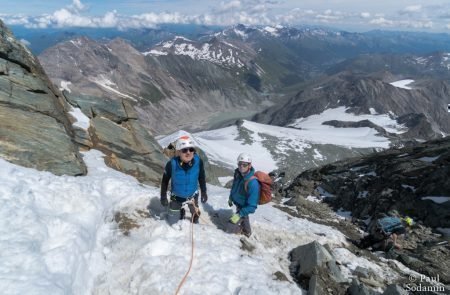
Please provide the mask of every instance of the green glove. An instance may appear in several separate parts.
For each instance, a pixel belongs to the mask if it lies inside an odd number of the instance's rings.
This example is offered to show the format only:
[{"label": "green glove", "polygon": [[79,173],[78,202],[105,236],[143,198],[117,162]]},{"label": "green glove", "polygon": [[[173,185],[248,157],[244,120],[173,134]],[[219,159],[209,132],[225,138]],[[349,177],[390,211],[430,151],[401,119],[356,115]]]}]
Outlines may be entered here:
[{"label": "green glove", "polygon": [[232,207],[233,206],[233,202],[231,198],[230,199],[229,197],[228,202],[229,207]]},{"label": "green glove", "polygon": [[230,222],[234,224],[236,224],[240,219],[240,215],[238,214],[233,214],[230,219]]}]

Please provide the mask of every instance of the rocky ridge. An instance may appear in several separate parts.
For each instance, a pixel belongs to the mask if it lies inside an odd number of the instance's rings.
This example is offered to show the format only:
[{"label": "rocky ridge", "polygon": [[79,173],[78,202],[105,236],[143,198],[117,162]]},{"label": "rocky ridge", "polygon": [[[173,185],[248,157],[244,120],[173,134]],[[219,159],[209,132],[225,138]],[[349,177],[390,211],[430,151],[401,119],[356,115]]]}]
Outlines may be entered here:
[{"label": "rocky ridge", "polygon": [[[450,137],[442,139],[428,142],[412,147],[400,149],[392,149],[362,157],[338,162],[303,172],[286,188],[280,190],[281,197],[288,198],[279,208],[295,216],[303,217],[338,228],[348,236],[350,240],[358,240],[361,236],[359,227],[365,231],[367,222],[379,214],[397,210],[401,216],[411,216],[415,221],[406,238],[399,240],[402,248],[383,257],[396,260],[412,269],[429,277],[433,277],[439,274],[440,282],[446,284],[450,283],[450,264],[450,248],[447,237],[443,236],[444,229],[450,227],[450,188],[448,178],[450,174]],[[335,220],[329,206],[336,211],[351,211],[352,220]],[[359,249],[350,244],[349,249],[354,252],[373,260],[378,258],[368,251]],[[311,202],[311,197],[323,201],[322,203]],[[408,283],[407,279],[400,282],[402,284]],[[401,273],[402,269],[392,265]]]},{"label": "rocky ridge", "polygon": [[[85,175],[88,171],[78,150],[98,149],[105,154],[105,161],[110,167],[134,176],[140,181],[154,184],[159,183],[161,171],[166,160],[159,145],[138,120],[138,115],[129,102],[120,98],[112,101],[90,96],[75,96],[55,89],[37,60],[22,44],[17,41],[9,30],[0,21],[0,126],[0,156],[13,163],[51,172],[58,175]],[[76,107],[89,118],[89,125],[86,130],[77,126],[77,118],[70,114]]]},{"label": "rocky ridge", "polygon": [[416,146],[399,149],[391,149],[358,158],[341,161],[306,171],[299,175],[284,192],[287,197],[295,196],[289,203],[295,203],[295,199],[309,196],[331,196],[325,200],[337,208],[341,208],[351,212],[353,217],[362,219],[392,210],[397,210],[400,214],[409,216],[429,227],[450,227],[450,183],[447,178],[450,173],[450,136],[443,139],[427,142]]}]

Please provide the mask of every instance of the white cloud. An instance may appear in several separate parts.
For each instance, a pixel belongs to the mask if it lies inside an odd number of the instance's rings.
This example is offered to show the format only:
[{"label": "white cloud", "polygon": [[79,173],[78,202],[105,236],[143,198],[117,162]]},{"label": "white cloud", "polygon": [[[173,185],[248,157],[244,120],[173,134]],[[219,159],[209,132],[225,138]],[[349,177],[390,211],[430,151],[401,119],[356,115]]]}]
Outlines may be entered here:
[{"label": "white cloud", "polygon": [[29,17],[19,15],[13,16],[2,15],[1,18],[9,25],[21,25],[26,26],[30,24],[30,22]]},{"label": "white cloud", "polygon": [[232,0],[234,1],[225,2],[221,2],[219,10],[220,11],[224,12],[229,11],[235,9],[241,8],[241,1],[237,0]]},{"label": "white cloud", "polygon": [[385,27],[398,27],[405,28],[424,29],[431,29],[433,26],[433,22],[429,20],[415,20],[417,21],[411,20],[391,20],[380,17],[382,18],[373,19],[368,23],[372,24],[377,25]]},{"label": "white cloud", "polygon": [[411,5],[413,6],[409,6],[404,9],[405,12],[417,12],[421,11],[422,7],[421,5]]},{"label": "white cloud", "polygon": [[[429,20],[426,20],[422,21],[407,21],[404,25],[405,27],[413,28],[418,29],[429,29],[433,28],[433,22]],[[403,25],[402,23],[401,24]]]},{"label": "white cloud", "polygon": [[80,0],[73,0],[73,4],[70,6],[77,11],[81,11],[87,8],[86,7],[84,4],[82,4]]},{"label": "white cloud", "polygon": [[160,14],[152,13],[147,13],[133,16],[131,19],[140,22],[141,26],[153,26],[159,23],[184,23],[188,21],[188,18],[176,12],[174,13],[158,13]]},{"label": "white cloud", "polygon": [[67,9],[63,8],[54,12],[51,20],[57,28],[58,27],[70,27],[74,26],[79,27],[93,27],[94,25],[91,18],[82,16],[78,14],[74,13],[73,13]]},{"label": "white cloud", "polygon": [[344,16],[344,14],[339,11],[335,11],[328,9],[321,13],[316,15],[315,18],[317,20],[321,22],[331,22],[341,20]]},{"label": "white cloud", "polygon": [[383,17],[378,17],[380,18],[373,19],[368,23],[378,25],[385,26],[391,26],[395,23],[391,20],[388,20]]},{"label": "white cloud", "polygon": [[250,25],[274,25],[278,24],[289,25],[324,23],[331,25],[342,25],[348,28],[353,27],[378,28],[376,27],[429,29],[436,25],[446,29],[448,21],[444,23],[439,22],[433,23],[432,16],[439,17],[446,10],[432,6],[412,5],[399,10],[391,9],[392,13],[379,13],[366,7],[359,12],[340,11],[333,9],[320,10],[310,9],[298,2],[293,1],[289,3],[295,8],[281,10],[289,1],[251,0],[238,0],[222,1],[217,7],[199,14],[185,14],[178,12],[145,12],[133,15],[124,15],[115,10],[109,11],[102,15],[90,16],[85,12],[90,8],[79,0],[72,0],[72,3],[49,14],[31,17],[21,15],[13,16],[2,16],[6,23],[12,25],[23,25],[33,28],[62,27],[90,27],[127,29],[128,28],[153,28],[162,23],[177,23],[181,24],[190,23],[209,25],[232,25],[239,23]]}]

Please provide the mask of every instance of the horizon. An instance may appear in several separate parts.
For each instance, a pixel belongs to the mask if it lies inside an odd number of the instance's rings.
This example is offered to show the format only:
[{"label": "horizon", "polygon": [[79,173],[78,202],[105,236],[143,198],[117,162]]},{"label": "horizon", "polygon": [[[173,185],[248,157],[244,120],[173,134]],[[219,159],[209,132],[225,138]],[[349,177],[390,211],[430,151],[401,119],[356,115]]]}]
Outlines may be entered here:
[{"label": "horizon", "polygon": [[129,28],[105,27],[86,27],[74,26],[60,27],[32,28],[20,24],[8,25],[0,16],[0,21],[3,21],[11,30],[15,35],[19,32],[45,31],[54,32],[65,31],[69,32],[86,31],[94,31],[98,30],[126,32],[136,30],[163,30],[167,27],[171,26],[188,27],[190,26],[195,27],[204,27],[215,31],[215,32],[240,25],[243,25],[249,28],[255,28],[274,27],[281,26],[285,28],[291,28],[300,30],[305,28],[310,29],[319,29],[331,31],[361,34],[377,32],[386,33],[402,33],[413,34],[450,35],[450,31],[448,32],[423,31],[417,30],[409,30],[382,28],[376,28],[364,30],[356,30],[346,29],[341,27],[328,25],[307,24],[291,25],[250,25],[239,23],[227,25],[214,25],[192,24],[188,23],[184,24],[176,23],[161,23],[153,27]]},{"label": "horizon", "polygon": [[258,0],[208,1],[177,0],[163,1],[159,0],[147,1],[138,0],[130,1],[111,0],[107,2],[95,0],[49,1],[43,2],[35,0],[29,1],[25,4],[15,3],[0,0],[1,7],[0,18],[9,26],[23,26],[28,29],[113,28],[121,30],[147,28],[156,28],[164,24],[175,24],[217,26],[225,27],[240,24],[252,26],[271,26],[280,25],[292,27],[307,26],[328,27],[350,32],[367,32],[375,30],[388,31],[406,31],[436,33],[450,33],[450,3],[440,0],[416,1],[412,4],[408,1],[379,1],[375,3],[362,3],[356,0],[330,1],[295,1],[291,0],[279,1]]}]

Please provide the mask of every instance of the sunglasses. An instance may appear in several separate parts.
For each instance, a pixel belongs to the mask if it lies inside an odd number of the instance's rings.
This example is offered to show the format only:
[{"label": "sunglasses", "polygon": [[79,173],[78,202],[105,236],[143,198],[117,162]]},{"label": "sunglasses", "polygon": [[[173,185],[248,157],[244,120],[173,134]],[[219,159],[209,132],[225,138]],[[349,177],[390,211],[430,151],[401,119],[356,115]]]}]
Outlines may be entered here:
[{"label": "sunglasses", "polygon": [[246,168],[251,164],[243,162],[239,162],[238,165],[239,166],[243,166],[241,167]]},{"label": "sunglasses", "polygon": [[183,153],[187,153],[188,151],[192,153],[196,151],[195,150],[194,148],[185,148],[181,149],[182,154]]}]

